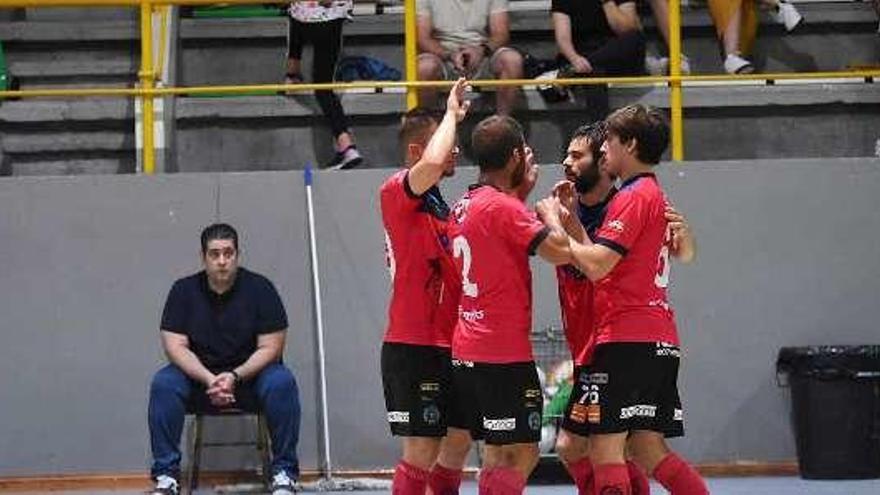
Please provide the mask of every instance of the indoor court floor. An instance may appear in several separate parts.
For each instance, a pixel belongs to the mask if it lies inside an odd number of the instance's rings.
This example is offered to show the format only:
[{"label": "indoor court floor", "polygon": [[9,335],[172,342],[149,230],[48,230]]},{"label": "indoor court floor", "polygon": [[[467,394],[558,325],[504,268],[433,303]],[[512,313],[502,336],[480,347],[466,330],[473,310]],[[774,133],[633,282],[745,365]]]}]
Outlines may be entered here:
[{"label": "indoor court floor", "polygon": [[[876,495],[880,494],[880,480],[836,481],[811,481],[790,477],[750,477],[746,478],[709,478],[708,483],[712,495]],[[524,492],[528,495],[558,495],[574,493],[573,487],[564,485],[529,485]],[[55,494],[82,495],[87,493],[91,495],[143,495],[144,491],[79,491],[51,492]],[[475,481],[463,482],[461,495],[477,495],[477,487]],[[323,493],[362,495],[377,495],[387,493],[383,491],[325,492]],[[652,493],[659,495],[667,493],[659,485],[652,483]],[[196,492],[197,495],[207,495],[218,492],[208,489],[201,489]],[[37,492],[10,492],[19,495],[32,495]]]}]

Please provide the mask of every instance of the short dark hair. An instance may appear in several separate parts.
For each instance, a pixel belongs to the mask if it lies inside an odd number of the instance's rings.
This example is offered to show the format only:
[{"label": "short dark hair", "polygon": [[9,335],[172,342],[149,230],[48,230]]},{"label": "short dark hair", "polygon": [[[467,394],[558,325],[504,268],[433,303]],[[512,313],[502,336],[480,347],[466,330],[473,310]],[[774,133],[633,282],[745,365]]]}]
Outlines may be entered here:
[{"label": "short dark hair", "polygon": [[238,250],[238,235],[236,231],[231,225],[224,223],[215,223],[204,228],[201,234],[201,247],[203,255],[207,253],[207,247],[209,242],[215,240],[231,240],[237,252]]},{"label": "short dark hair", "polygon": [[522,126],[514,119],[508,116],[493,115],[479,122],[472,132],[471,141],[473,157],[481,171],[502,170],[516,149],[522,149],[525,143]]},{"label": "short dark hair", "polygon": [[594,164],[598,164],[602,156],[601,148],[606,138],[607,132],[607,126],[604,121],[597,121],[592,123],[583,125],[577,128],[572,134],[569,142],[581,139],[587,139],[589,144],[589,148],[592,158]]},{"label": "short dark hair", "polygon": [[439,111],[423,107],[415,107],[405,113],[401,119],[401,123],[398,135],[399,141],[404,152],[408,145],[417,141],[427,141],[429,137],[429,132],[434,126],[438,125],[442,118]]},{"label": "short dark hair", "polygon": [[656,165],[660,160],[668,145],[669,139],[669,127],[665,115],[659,110],[653,107],[639,104],[633,104],[614,111],[606,120],[608,127],[608,133],[617,136],[624,144],[636,139],[637,144],[637,156],[639,160],[647,164]]}]

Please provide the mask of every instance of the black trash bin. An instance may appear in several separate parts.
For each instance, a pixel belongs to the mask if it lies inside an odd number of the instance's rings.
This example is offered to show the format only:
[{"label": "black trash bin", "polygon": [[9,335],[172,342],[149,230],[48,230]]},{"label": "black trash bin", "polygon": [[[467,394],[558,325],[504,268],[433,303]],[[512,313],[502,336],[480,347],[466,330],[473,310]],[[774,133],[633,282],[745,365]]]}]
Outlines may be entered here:
[{"label": "black trash bin", "polygon": [[777,361],[777,374],[786,376],[791,390],[793,422],[800,473],[804,479],[859,479],[880,478],[880,345],[865,346],[834,346],[788,347],[780,349]]}]

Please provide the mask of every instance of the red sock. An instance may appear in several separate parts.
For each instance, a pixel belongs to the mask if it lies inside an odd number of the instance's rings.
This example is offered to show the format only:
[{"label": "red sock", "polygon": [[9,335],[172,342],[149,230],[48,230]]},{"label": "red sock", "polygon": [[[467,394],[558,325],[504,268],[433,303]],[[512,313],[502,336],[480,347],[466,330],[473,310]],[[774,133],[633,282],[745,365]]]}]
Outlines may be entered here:
[{"label": "red sock", "polygon": [[594,466],[594,493],[597,495],[609,494],[622,495],[632,495],[628,470],[626,464],[621,463],[619,464],[603,464]]},{"label": "red sock", "polygon": [[428,480],[429,472],[416,466],[409,464],[401,459],[395,469],[392,487],[392,493],[395,495],[424,495]]},{"label": "red sock", "polygon": [[656,467],[653,474],[655,479],[673,495],[708,495],[709,491],[704,481],[694,468],[676,454],[670,452]]},{"label": "red sock", "polygon": [[444,467],[436,463],[430,472],[428,479],[428,485],[434,495],[458,495],[461,482],[462,474],[461,470],[455,470]]},{"label": "red sock", "polygon": [[626,461],[631,487],[632,495],[650,495],[650,486],[648,478],[642,468],[632,461]]},{"label": "red sock", "polygon": [[481,472],[479,483],[479,495],[522,495],[526,482],[525,478],[516,470],[508,468],[494,468]]},{"label": "red sock", "polygon": [[593,467],[588,457],[584,457],[576,462],[565,465],[566,469],[574,481],[580,495],[592,495]]}]

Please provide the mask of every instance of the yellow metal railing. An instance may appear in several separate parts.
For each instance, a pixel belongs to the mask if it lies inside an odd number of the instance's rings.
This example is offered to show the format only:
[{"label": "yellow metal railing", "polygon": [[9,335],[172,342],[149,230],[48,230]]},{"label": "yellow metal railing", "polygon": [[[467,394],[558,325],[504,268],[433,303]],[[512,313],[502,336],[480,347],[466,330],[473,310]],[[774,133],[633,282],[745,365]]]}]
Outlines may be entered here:
[{"label": "yellow metal railing", "polygon": [[[451,81],[417,81],[416,13],[415,0],[405,0],[405,37],[406,81],[399,82],[371,81],[347,83],[243,85],[231,86],[157,87],[152,52],[153,30],[151,13],[154,7],[172,5],[257,4],[266,0],[0,0],[0,8],[14,7],[133,6],[140,7],[141,65],[139,72],[140,88],[47,89],[0,91],[0,98],[61,97],[138,97],[142,99],[143,117],[143,171],[148,174],[154,173],[155,166],[153,102],[155,97],[173,95],[232,94],[262,92],[272,93],[280,91],[307,92],[325,89],[336,90],[390,88],[405,88],[407,93],[406,103],[408,109],[416,105],[418,88],[452,86]],[[553,80],[555,85],[635,84],[656,83],[669,84],[670,92],[672,158],[676,162],[684,159],[683,132],[683,88],[691,82],[758,81],[860,78],[880,77],[880,70],[864,70],[800,73],[771,73],[740,75],[717,74],[713,75],[681,75],[681,18],[679,1],[672,0],[669,11],[670,33],[669,48],[671,60],[669,76],[609,77],[574,78]],[[477,80],[470,82],[474,86],[534,86],[537,82],[532,79],[510,80]]]}]

